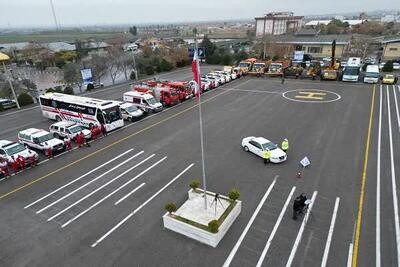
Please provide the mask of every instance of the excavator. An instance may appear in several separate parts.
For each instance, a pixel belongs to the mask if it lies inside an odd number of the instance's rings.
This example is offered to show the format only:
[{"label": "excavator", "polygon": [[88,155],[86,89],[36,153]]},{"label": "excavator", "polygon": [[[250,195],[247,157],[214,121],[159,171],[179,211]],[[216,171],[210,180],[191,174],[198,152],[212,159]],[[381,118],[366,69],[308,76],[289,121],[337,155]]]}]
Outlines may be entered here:
[{"label": "excavator", "polygon": [[339,76],[340,62],[336,62],[335,54],[336,46],[336,40],[333,40],[332,45],[332,51],[331,60],[328,65],[324,66],[321,71],[321,80],[338,80]]}]

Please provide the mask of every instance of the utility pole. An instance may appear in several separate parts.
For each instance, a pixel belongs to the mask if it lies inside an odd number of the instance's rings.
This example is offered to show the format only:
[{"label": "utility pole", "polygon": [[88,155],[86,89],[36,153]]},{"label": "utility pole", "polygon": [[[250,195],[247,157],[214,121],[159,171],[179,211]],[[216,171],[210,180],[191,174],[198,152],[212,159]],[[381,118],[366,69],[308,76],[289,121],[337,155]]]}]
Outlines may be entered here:
[{"label": "utility pole", "polygon": [[134,67],[135,79],[136,81],[138,78],[138,71],[136,67],[135,53],[134,55],[135,51],[133,50],[132,49],[132,54]]},{"label": "utility pole", "polygon": [[7,71],[4,61],[2,61],[4,70],[5,73],[8,77],[7,79],[12,92],[14,98],[16,102],[17,108],[20,109],[20,106],[14,89],[11,79],[11,72],[9,77],[8,75],[7,75]]}]

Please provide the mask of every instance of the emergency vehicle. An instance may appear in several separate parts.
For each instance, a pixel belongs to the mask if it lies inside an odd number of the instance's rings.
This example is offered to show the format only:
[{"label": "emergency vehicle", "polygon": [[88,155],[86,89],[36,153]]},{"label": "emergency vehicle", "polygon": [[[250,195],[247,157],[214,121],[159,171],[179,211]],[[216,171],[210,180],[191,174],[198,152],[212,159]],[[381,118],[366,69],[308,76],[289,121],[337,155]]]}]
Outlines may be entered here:
[{"label": "emergency vehicle", "polygon": [[117,101],[105,100],[69,95],[58,93],[47,93],[40,96],[40,104],[43,116],[52,120],[60,121],[63,120],[72,121],[90,128],[95,125],[104,125],[107,131],[111,131],[123,127],[124,123],[119,106]]},{"label": "emergency vehicle", "polygon": [[125,92],[123,95],[123,101],[131,103],[140,108],[145,112],[158,112],[162,110],[163,108],[162,104],[155,99],[153,95],[145,93],[143,93],[135,91],[128,91],[130,92]]},{"label": "emergency vehicle", "polygon": [[38,162],[39,156],[36,152],[29,149],[25,147],[22,143],[9,141],[7,140],[0,140],[0,158],[1,158],[5,159],[8,163],[9,164],[13,163],[17,158],[19,156],[21,156],[25,158],[28,164],[31,164],[30,159],[33,155]]},{"label": "emergency vehicle", "polygon": [[170,87],[164,85],[160,83],[155,84],[154,86],[146,84],[147,83],[141,83],[143,84],[136,85],[132,85],[132,90],[135,91],[152,95],[164,106],[168,107],[179,103],[180,102],[179,97],[179,96],[176,90]]},{"label": "emergency vehicle", "polygon": [[122,115],[122,118],[123,116],[124,120],[131,121],[139,120],[143,115],[144,114],[142,110],[135,105],[131,103],[120,102],[120,107]]},{"label": "emergency vehicle", "polygon": [[59,139],[54,137],[53,134],[47,131],[40,129],[33,128],[29,128],[18,133],[18,138],[21,143],[26,145],[32,148],[40,150],[44,153],[48,146],[55,152],[65,150],[65,145],[63,141]]},{"label": "emergency vehicle", "polygon": [[91,137],[91,131],[87,129],[76,123],[69,121],[63,121],[52,124],[49,128],[49,131],[57,138],[63,138],[68,137],[72,140],[75,140],[78,134],[83,133],[85,137],[85,139],[90,139]]}]

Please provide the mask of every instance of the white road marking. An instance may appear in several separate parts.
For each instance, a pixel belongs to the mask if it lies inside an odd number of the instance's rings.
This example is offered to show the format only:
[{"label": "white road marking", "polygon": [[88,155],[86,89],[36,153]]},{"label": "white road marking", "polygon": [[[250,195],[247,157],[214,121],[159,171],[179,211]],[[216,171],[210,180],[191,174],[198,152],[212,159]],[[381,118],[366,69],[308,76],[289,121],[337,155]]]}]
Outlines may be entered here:
[{"label": "white road marking", "polygon": [[315,202],[315,199],[318,193],[317,191],[314,191],[311,200],[311,204],[309,204],[306,215],[305,215],[300,228],[294,244],[290,254],[288,260],[286,264],[286,267],[290,267],[291,266],[298,247],[301,241],[302,236],[307,222],[310,215],[310,213]]},{"label": "white road marking", "polygon": [[389,88],[387,88],[387,102],[388,114],[389,134],[390,148],[391,170],[392,189],[393,199],[394,211],[395,229],[396,235],[397,257],[397,264],[400,265],[400,233],[399,216],[398,207],[397,190],[395,174],[394,159],[393,144],[392,129],[391,118],[390,99],[390,95]]},{"label": "white road marking", "polygon": [[329,253],[330,247],[331,242],[335,224],[336,219],[339,206],[340,199],[338,196],[336,199],[333,213],[329,230],[327,239],[323,256],[321,264],[321,267],[325,267],[326,266]]},{"label": "white road marking", "polygon": [[281,95],[283,93],[281,92],[268,91],[258,90],[246,89],[234,88],[236,89],[228,88],[221,88],[221,90],[226,91],[232,91],[247,92],[260,93],[273,94],[277,94]]},{"label": "white road marking", "polygon": [[399,133],[400,131],[400,120],[399,109],[397,99],[397,95],[395,86],[393,84],[393,91],[395,102],[396,112],[397,118],[398,128]]},{"label": "white road marking", "polygon": [[383,98],[382,91],[382,85],[380,85],[380,96],[379,109],[378,130],[378,134],[377,157],[377,177],[376,210],[376,267],[380,267],[381,265],[381,243],[380,220],[380,205],[381,207],[380,200],[380,194],[381,188],[380,190],[381,182],[381,143],[382,121],[382,102]]},{"label": "white road marking", "polygon": [[101,186],[97,188],[93,191],[81,198],[77,201],[73,203],[66,208],[62,210],[48,219],[47,221],[50,221],[62,214],[91,196],[97,192],[104,188],[113,182],[131,171],[153,157],[154,155],[153,153],[152,155],[145,159],[135,165],[117,176]]},{"label": "white road marking", "polygon": [[286,211],[287,207],[289,204],[293,194],[294,194],[296,187],[294,186],[290,192],[290,193],[287,198],[285,203],[277,220],[269,237],[266,244],[264,249],[258,261],[256,266],[259,267],[261,266],[267,253],[273,239],[281,222]]},{"label": "white road marking", "polygon": [[275,176],[274,180],[273,181],[267,190],[253,214],[245,228],[239,238],[235,245],[228,256],[223,265],[223,267],[229,267],[233,259],[245,237],[251,226],[258,214],[272,190],[277,180],[278,176]]},{"label": "white road marking", "polygon": [[350,243],[348,252],[347,267],[352,267],[352,263],[353,249],[353,243]]},{"label": "white road marking", "polygon": [[138,153],[124,161],[112,168],[93,179],[88,182],[77,188],[60,198],[36,212],[36,214],[38,214],[44,211],[58,203],[68,197],[85,187],[89,185],[103,177],[109,173],[120,167],[138,156],[144,152],[142,151]]},{"label": "white road marking", "polygon": [[82,179],[90,174],[107,165],[118,159],[128,153],[132,151],[134,149],[130,149],[125,152],[115,157],[109,161],[106,162],[92,170],[75,179],[59,188],[53,191],[24,207],[24,209],[28,208],[32,206],[46,198],[52,195],[66,187]]},{"label": "white road marking", "polygon": [[192,163],[174,178],[158,191],[152,196],[148,199],[131,213],[127,216],[125,218],[112,228],[105,234],[94,243],[90,247],[95,247],[106,238],[114,231],[120,227],[123,224],[130,218],[143,208],[146,205],[163,191],[176,180],[180,178],[183,174],[193,166],[194,166],[194,163]]},{"label": "white road marking", "polygon": [[114,203],[114,205],[117,205],[124,200],[134,193],[139,189],[145,185],[147,183],[142,183],[142,184],[131,191],[123,197]]}]

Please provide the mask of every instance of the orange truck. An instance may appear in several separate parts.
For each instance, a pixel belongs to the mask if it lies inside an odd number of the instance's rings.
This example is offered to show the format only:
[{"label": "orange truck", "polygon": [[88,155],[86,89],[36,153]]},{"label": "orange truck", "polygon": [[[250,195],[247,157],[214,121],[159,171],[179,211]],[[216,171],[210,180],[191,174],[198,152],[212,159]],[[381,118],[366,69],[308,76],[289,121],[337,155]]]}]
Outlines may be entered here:
[{"label": "orange truck", "polygon": [[253,66],[253,64],[258,60],[255,58],[251,58],[244,60],[239,63],[238,66],[240,69],[240,71],[244,76],[248,74],[248,73],[251,69]]},{"label": "orange truck", "polygon": [[189,99],[193,97],[193,90],[188,82],[184,81],[164,81],[161,83],[165,86],[167,86],[175,89],[178,95],[180,101],[182,102]]},{"label": "orange truck", "polygon": [[269,66],[272,62],[271,60],[267,61],[258,61],[254,62],[251,69],[248,73],[249,76],[255,76],[260,77],[265,74]]},{"label": "orange truck", "polygon": [[286,59],[284,60],[280,60],[271,62],[265,74],[268,76],[282,76],[284,72],[284,70],[290,66],[291,65],[291,61],[290,59]]}]

